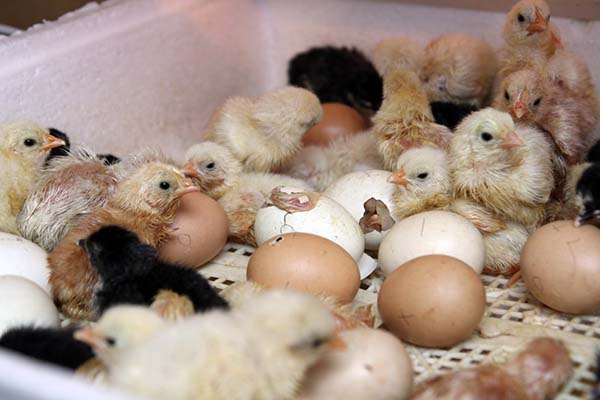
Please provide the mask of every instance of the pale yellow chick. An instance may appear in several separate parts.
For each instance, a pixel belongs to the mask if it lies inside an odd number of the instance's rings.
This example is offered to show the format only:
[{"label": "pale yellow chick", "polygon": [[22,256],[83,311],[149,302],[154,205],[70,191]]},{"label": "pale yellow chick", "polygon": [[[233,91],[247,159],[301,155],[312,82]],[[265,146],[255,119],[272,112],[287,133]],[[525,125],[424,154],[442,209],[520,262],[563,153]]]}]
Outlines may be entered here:
[{"label": "pale yellow chick", "polygon": [[65,145],[65,142],[49,134],[47,130],[29,122],[16,122],[0,126],[0,231],[18,235],[17,218],[30,192],[41,172],[43,166],[51,149]]},{"label": "pale yellow chick", "polygon": [[294,87],[284,87],[256,98],[240,97],[233,97],[226,101],[219,111],[211,118],[211,122],[205,134],[205,139],[210,140],[225,146],[242,162],[245,171],[268,172],[282,165],[288,160],[300,149],[302,137],[306,131],[320,121],[322,114],[322,109],[317,96],[307,90]]},{"label": "pale yellow chick", "polygon": [[419,74],[423,65],[425,56],[423,46],[414,39],[407,36],[400,36],[398,37],[392,37],[384,39],[378,43],[372,52],[371,59],[380,75],[383,76],[395,70],[402,69],[407,69]]}]

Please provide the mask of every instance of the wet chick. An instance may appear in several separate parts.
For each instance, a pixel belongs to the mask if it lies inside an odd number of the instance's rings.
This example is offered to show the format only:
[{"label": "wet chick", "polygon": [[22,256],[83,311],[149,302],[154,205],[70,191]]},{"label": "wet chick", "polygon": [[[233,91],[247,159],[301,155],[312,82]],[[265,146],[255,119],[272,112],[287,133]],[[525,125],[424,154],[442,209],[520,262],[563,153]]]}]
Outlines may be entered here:
[{"label": "wet chick", "polygon": [[372,52],[372,60],[380,75],[384,76],[395,70],[404,69],[410,70],[419,74],[423,66],[424,60],[424,48],[414,39],[407,36],[400,36],[387,38],[379,42]]},{"label": "wet chick", "polygon": [[102,160],[86,151],[79,151],[68,155],[56,158],[51,160],[32,189],[30,194],[17,218],[17,226],[20,233],[23,237],[37,244],[49,252],[53,250],[64,237],[70,229],[77,225],[83,218],[95,210],[105,205],[116,189],[118,183],[122,178],[120,169],[108,165]]},{"label": "wet chick", "polygon": [[300,149],[302,137],[306,131],[320,121],[322,114],[322,109],[318,98],[307,90],[294,87],[284,87],[256,98],[234,97],[229,99],[213,117],[204,138],[225,146],[241,161],[245,171],[268,172],[282,165],[288,160]]},{"label": "wet chick", "polygon": [[427,96],[418,77],[414,72],[407,70],[398,70],[384,76],[384,100],[380,109],[372,119],[374,124],[372,130],[376,138],[378,150],[383,159],[385,168],[390,170],[395,167],[398,158],[405,150],[415,147],[420,147],[425,145],[442,148],[447,148],[451,137],[451,132],[445,127],[434,123]]},{"label": "wet chick", "polygon": [[[109,366],[109,383],[135,394],[151,399],[195,399],[282,400],[293,399],[306,369],[313,364],[334,340],[335,322],[328,309],[318,299],[306,294],[280,290],[274,290],[249,300],[243,305],[228,312],[212,311],[202,315],[189,318],[162,330],[131,349]],[[169,371],[169,379],[164,379],[165,371]]]},{"label": "wet chick", "polygon": [[288,68],[288,81],[290,85],[302,87],[316,94],[321,103],[333,102],[344,103],[358,110],[362,115],[369,117],[380,108],[382,97],[382,79],[373,65],[358,49],[354,48],[327,46],[312,48],[295,56],[290,60]]},{"label": "wet chick", "polygon": [[431,41],[425,48],[424,64],[420,74],[430,102],[445,102],[457,104],[467,104],[479,107],[483,105],[492,88],[497,69],[496,55],[492,47],[481,39],[460,33],[443,35]]},{"label": "wet chick", "polygon": [[117,225],[136,233],[142,242],[157,247],[167,239],[181,195],[200,189],[185,179],[183,174],[173,166],[148,159],[141,159],[127,178],[119,184],[114,194],[105,206],[96,210],[80,221],[78,225],[71,229],[59,244],[49,255],[48,260],[50,272],[49,280],[55,301],[65,315],[75,319],[93,319],[97,317],[96,312],[93,307],[93,297],[94,287],[98,282],[98,275],[90,265],[88,257],[84,250],[77,244],[80,239],[84,239],[104,225]]},{"label": "wet chick", "polygon": [[243,172],[241,164],[226,147],[212,142],[204,142],[191,147],[186,154],[187,163],[184,167],[184,173],[191,178],[211,197],[219,202],[223,207],[229,219],[229,236],[232,241],[256,246],[253,229],[257,211],[261,208],[274,188],[278,186],[291,186],[311,190],[311,186],[299,179],[295,179],[285,175],[265,173],[251,173]]},{"label": "wet chick", "polygon": [[48,152],[53,149],[64,145],[65,142],[50,135],[48,131],[30,122],[16,122],[0,126],[0,179],[0,232],[6,232],[14,234],[18,234],[16,219],[48,156]]},{"label": "wet chick", "polygon": [[101,314],[108,308],[118,304],[128,304],[151,305],[160,290],[167,290],[188,297],[197,312],[205,311],[214,308],[228,308],[227,303],[219,296],[206,279],[191,268],[162,262],[158,258],[158,251],[153,247],[140,241],[137,235],[126,229],[116,226],[106,226],[101,228],[86,239],[81,239],[78,244],[85,250],[91,265],[98,275],[98,281],[94,288],[94,309]]},{"label": "wet chick", "polygon": [[576,205],[579,210],[576,219],[576,225],[580,225],[584,223],[591,223],[598,224],[600,220],[600,163],[593,163],[583,172],[576,185]]}]

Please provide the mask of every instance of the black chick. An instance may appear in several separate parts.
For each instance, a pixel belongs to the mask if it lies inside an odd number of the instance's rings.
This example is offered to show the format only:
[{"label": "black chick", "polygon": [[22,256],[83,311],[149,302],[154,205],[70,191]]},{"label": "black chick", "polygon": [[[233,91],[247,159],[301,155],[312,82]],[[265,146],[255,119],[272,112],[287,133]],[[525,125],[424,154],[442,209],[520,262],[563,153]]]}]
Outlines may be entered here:
[{"label": "black chick", "polygon": [[120,158],[111,154],[97,154],[97,157],[102,160],[103,160],[106,165],[112,165],[117,164],[121,162]]},{"label": "black chick", "polygon": [[600,218],[600,163],[594,163],[584,171],[576,185],[576,194],[580,203],[582,204],[582,209],[576,221],[577,225],[587,222],[597,223]]},{"label": "black chick", "polygon": [[378,110],[381,104],[383,95],[383,84],[382,79],[373,65],[360,51],[354,48],[325,46],[323,47],[315,47],[298,54],[291,59],[288,66],[288,78],[290,84],[308,89],[317,95],[321,103],[332,102],[344,103],[356,109],[364,115],[369,116]]},{"label": "black chick", "polygon": [[96,270],[100,278],[100,283],[95,291],[94,304],[99,314],[111,306],[122,303],[150,305],[160,290],[169,290],[178,294],[187,296],[192,303],[196,312],[217,308],[228,308],[227,302],[222,298],[218,294],[206,279],[190,268],[166,263],[159,260],[157,250],[152,246],[142,243],[136,234],[124,228],[117,226],[106,226],[93,233],[86,239],[79,240],[79,244],[87,253],[92,267]]},{"label": "black chick", "polygon": [[0,338],[0,347],[40,361],[63,367],[68,369],[75,370],[80,366],[95,356],[90,346],[75,339],[73,335],[76,329],[71,328],[65,329],[30,327],[19,327],[8,330]]},{"label": "black chick", "polygon": [[70,150],[70,141],[67,135],[63,132],[55,128],[48,128],[49,133],[53,136],[64,141],[65,145],[58,147],[52,149],[49,154],[46,160],[46,165],[52,159],[54,158],[68,155]]},{"label": "black chick", "polygon": [[592,146],[588,152],[586,159],[586,161],[591,162],[600,162],[600,140],[599,140]]},{"label": "black chick", "polygon": [[447,102],[432,102],[430,105],[433,116],[436,123],[447,127],[451,130],[454,130],[457,125],[467,116],[473,112],[478,111],[479,108],[470,104],[458,104]]}]

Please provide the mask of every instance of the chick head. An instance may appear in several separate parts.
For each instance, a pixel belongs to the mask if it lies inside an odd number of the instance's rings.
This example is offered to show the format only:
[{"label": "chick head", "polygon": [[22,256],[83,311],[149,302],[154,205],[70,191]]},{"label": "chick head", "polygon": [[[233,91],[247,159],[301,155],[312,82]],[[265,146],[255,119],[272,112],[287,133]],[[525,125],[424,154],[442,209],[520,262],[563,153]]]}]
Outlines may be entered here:
[{"label": "chick head", "polygon": [[495,104],[499,109],[510,112],[513,118],[520,122],[533,122],[543,100],[544,90],[541,74],[533,69],[525,69],[513,73],[504,79],[501,86],[501,90],[497,96]]},{"label": "chick head", "polygon": [[48,152],[53,149],[65,145],[65,141],[50,135],[49,131],[30,122],[22,121],[7,124],[0,126],[0,149],[18,154],[39,164],[43,164],[48,155]]},{"label": "chick head", "polygon": [[74,334],[74,338],[89,345],[98,357],[105,365],[109,365],[124,351],[141,342],[164,327],[166,323],[157,313],[146,307],[127,305],[120,305],[108,309],[101,317],[95,325],[77,330]]},{"label": "chick head", "polygon": [[450,182],[448,172],[448,162],[445,150],[426,146],[408,150],[401,154],[397,162],[396,167],[390,176],[388,181],[397,185],[397,191],[403,199],[407,197],[422,199],[426,199],[439,194],[449,193],[450,189]]},{"label": "chick head", "polygon": [[218,199],[239,182],[239,177],[243,170],[241,162],[233,155],[229,149],[216,143],[207,141],[193,146],[187,151],[186,156],[187,161],[182,170],[187,177],[192,179],[205,192],[212,198]]},{"label": "chick head", "polygon": [[195,191],[200,191],[200,188],[187,179],[181,171],[171,165],[156,161],[150,161],[143,164],[129,175],[118,187],[114,197],[110,202],[124,209],[146,213],[162,215],[173,215],[179,203],[179,198],[184,194]]},{"label": "chick head", "polygon": [[505,41],[509,44],[528,45],[535,46],[553,36],[550,28],[549,30],[550,9],[547,3],[543,0],[521,0],[514,5],[507,15],[505,21],[503,34]]}]

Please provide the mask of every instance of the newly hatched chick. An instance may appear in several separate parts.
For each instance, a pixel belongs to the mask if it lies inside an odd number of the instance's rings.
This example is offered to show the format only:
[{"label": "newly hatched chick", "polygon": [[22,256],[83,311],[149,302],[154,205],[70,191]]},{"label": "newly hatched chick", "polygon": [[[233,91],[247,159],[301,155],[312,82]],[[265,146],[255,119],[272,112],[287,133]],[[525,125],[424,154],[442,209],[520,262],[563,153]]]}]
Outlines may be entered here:
[{"label": "newly hatched chick", "polygon": [[479,107],[483,105],[492,88],[497,70],[497,65],[495,52],[492,47],[482,40],[465,34],[455,33],[443,35],[434,39],[426,46],[423,67],[420,75],[430,101],[446,102],[458,104],[469,104]]},{"label": "newly hatched chick", "polygon": [[384,100],[380,109],[372,119],[374,124],[372,130],[376,138],[378,150],[383,158],[385,168],[390,170],[395,167],[398,158],[406,149],[428,145],[441,148],[447,148],[452,134],[446,127],[434,123],[427,96],[415,72],[407,70],[396,70],[384,77]]},{"label": "newly hatched chick", "polygon": [[55,248],[71,228],[75,226],[87,215],[106,204],[109,198],[113,194],[122,175],[119,169],[109,165],[89,152],[84,150],[51,160],[50,164],[46,167],[32,189],[30,194],[17,218],[17,226],[20,233],[23,237],[37,244],[49,252]]},{"label": "newly hatched chick", "polygon": [[0,126],[0,232],[5,232],[13,234],[18,234],[16,219],[48,156],[48,152],[53,149],[64,145],[65,142],[50,135],[48,131],[30,122],[16,122]]},{"label": "newly hatched chick", "polygon": [[86,253],[77,243],[103,226],[116,225],[126,228],[138,235],[141,241],[152,246],[157,247],[167,239],[181,195],[199,189],[186,180],[183,174],[173,166],[158,161],[142,160],[130,175],[119,184],[115,193],[109,200],[107,205],[94,211],[73,228],[68,233],[53,251],[49,255],[48,260],[50,272],[49,280],[55,301],[65,315],[75,319],[92,319],[98,316],[93,308],[93,297],[94,287],[98,281],[98,275],[90,265]]},{"label": "newly hatched chick", "polygon": [[85,250],[91,265],[98,275],[98,281],[94,287],[94,308],[98,313],[102,313],[108,308],[114,305],[123,303],[130,304],[151,305],[160,290],[168,290],[188,297],[193,304],[195,311],[200,312],[215,308],[228,308],[227,304],[217,293],[204,277],[191,268],[167,263],[160,261],[158,251],[153,247],[140,241],[136,234],[118,226],[106,226],[101,228],[86,239],[81,239],[78,244]]},{"label": "newly hatched chick", "polygon": [[257,211],[262,207],[274,188],[280,186],[291,186],[309,190],[313,189],[302,180],[283,175],[266,173],[247,173],[242,171],[242,165],[226,147],[212,142],[204,142],[193,146],[186,153],[187,162],[183,170],[185,174],[201,187],[204,192],[222,205],[229,219],[229,236],[233,241],[256,246],[253,229]]},{"label": "newly hatched chick", "polygon": [[553,398],[573,373],[573,365],[570,359],[568,350],[560,341],[547,337],[540,337],[531,341],[524,350],[514,358],[503,365],[485,364],[469,369],[460,370],[431,378],[419,385],[411,397],[412,400],[494,399],[529,400],[543,400]]},{"label": "newly hatched chick", "polygon": [[395,70],[402,69],[407,69],[419,74],[424,62],[424,48],[414,39],[407,36],[401,36],[397,37],[392,37],[381,40],[373,50],[371,57],[376,68],[380,75],[384,76]]},{"label": "newly hatched chick", "polygon": [[578,215],[576,219],[576,225],[580,225],[584,223],[591,223],[598,224],[600,220],[600,163],[593,163],[582,173],[581,178],[577,181],[576,188],[576,203],[579,209]]},{"label": "newly hatched chick", "polygon": [[[121,357],[109,366],[109,382],[128,391],[151,399],[258,400],[286,400],[294,397],[306,369],[316,361],[334,339],[335,323],[328,309],[318,299],[306,294],[281,290],[274,290],[248,300],[244,305],[229,312],[213,311],[181,321],[156,333],[140,344],[130,349]],[[163,379],[167,372],[170,379]]]},{"label": "newly hatched chick", "polygon": [[290,60],[288,68],[288,81],[290,85],[302,87],[316,94],[321,103],[335,102],[346,104],[356,109],[363,115],[369,117],[380,108],[382,97],[382,79],[373,65],[358,49],[354,48],[327,46],[315,47],[296,55]]},{"label": "newly hatched chick", "polygon": [[237,97],[229,98],[214,116],[205,134],[205,139],[210,140],[225,146],[241,161],[245,171],[268,172],[280,166],[292,157],[301,148],[301,139],[305,132],[321,120],[322,109],[318,98],[308,90],[294,87],[285,87],[255,98]]}]

